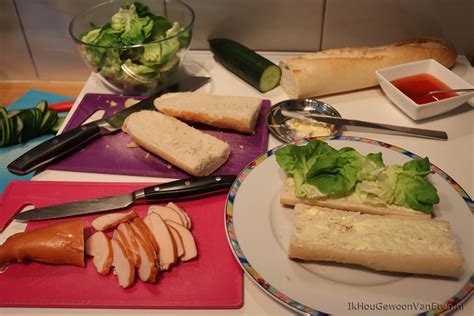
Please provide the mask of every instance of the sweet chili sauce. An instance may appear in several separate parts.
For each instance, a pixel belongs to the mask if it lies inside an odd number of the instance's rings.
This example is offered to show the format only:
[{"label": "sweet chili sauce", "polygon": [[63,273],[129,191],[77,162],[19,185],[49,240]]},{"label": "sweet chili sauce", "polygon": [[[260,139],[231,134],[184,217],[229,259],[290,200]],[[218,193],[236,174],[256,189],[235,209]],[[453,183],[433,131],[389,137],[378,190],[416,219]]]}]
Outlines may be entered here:
[{"label": "sweet chili sauce", "polygon": [[403,77],[390,82],[416,103],[419,104],[423,104],[459,95],[454,92],[443,93],[432,95],[426,95],[428,92],[440,90],[446,90],[451,88],[432,75],[426,73],[422,73],[416,75]]}]

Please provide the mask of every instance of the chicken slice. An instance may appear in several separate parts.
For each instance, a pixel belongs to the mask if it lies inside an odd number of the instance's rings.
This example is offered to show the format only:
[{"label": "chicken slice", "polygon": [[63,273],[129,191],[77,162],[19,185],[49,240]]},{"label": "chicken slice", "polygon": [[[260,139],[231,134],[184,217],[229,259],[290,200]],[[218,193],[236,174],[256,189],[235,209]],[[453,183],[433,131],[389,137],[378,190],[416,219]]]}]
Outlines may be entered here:
[{"label": "chicken slice", "polygon": [[131,259],[127,255],[124,247],[121,242],[115,239],[111,239],[111,243],[113,251],[113,260],[112,265],[118,278],[119,284],[122,288],[127,288],[133,285],[135,277],[135,268],[133,263]]},{"label": "chicken slice", "polygon": [[[169,232],[170,232],[176,247],[176,254],[178,258],[180,258],[185,254],[184,249],[183,243],[182,239],[180,235],[176,230],[176,229],[169,225],[167,225],[168,230],[169,228]],[[166,219],[165,222],[166,224]]]},{"label": "chicken slice", "polygon": [[148,215],[152,212],[157,213],[164,220],[172,220],[182,225],[186,225],[178,211],[170,207],[153,205],[148,208]]},{"label": "chicken slice", "polygon": [[99,274],[103,275],[107,275],[110,273],[110,269],[112,265],[113,257],[113,253],[110,239],[102,232],[98,231],[91,235],[86,241],[86,254],[93,257],[92,261],[95,267]]},{"label": "chicken slice", "polygon": [[177,260],[175,244],[174,245],[173,239],[166,225],[162,219],[158,214],[152,212],[146,216],[144,221],[149,227],[159,247],[159,262],[160,270],[169,270],[172,264],[174,264]]},{"label": "chicken slice", "polygon": [[126,213],[117,213],[107,214],[96,218],[92,221],[92,225],[95,230],[100,231],[104,231],[108,229],[114,228],[120,224],[121,223],[126,222],[138,216],[136,212],[132,210]]},{"label": "chicken slice", "polygon": [[197,254],[197,249],[195,241],[193,236],[191,232],[185,227],[172,221],[167,220],[166,219],[165,224],[173,228],[178,232],[181,237],[183,244],[185,254],[181,258],[182,261],[188,261],[196,257],[198,253]]},{"label": "chicken slice", "polygon": [[182,219],[183,226],[184,226],[189,229],[193,228],[192,227],[191,219],[185,210],[174,203],[173,202],[169,202],[166,206],[171,208],[178,212],[180,215],[180,216]]}]

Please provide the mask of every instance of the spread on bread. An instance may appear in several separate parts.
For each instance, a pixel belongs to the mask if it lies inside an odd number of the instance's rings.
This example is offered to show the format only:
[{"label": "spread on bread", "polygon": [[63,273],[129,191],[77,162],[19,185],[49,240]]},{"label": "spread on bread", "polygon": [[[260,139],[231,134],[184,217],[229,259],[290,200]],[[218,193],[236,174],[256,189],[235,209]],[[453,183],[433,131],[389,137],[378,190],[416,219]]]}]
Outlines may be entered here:
[{"label": "spread on bread", "polygon": [[409,217],[370,215],[299,204],[294,208],[294,224],[289,247],[289,257],[297,259],[326,261],[356,264],[376,270],[455,277],[460,275],[464,261],[458,251],[454,236],[449,227],[449,223],[441,220],[413,218]]},{"label": "spread on bread", "polygon": [[313,140],[304,146],[288,145],[278,150],[275,154],[277,162],[288,175],[280,195],[280,200],[283,204],[295,205],[293,226],[288,255],[292,259],[328,261],[361,265],[375,270],[412,273],[454,277],[461,275],[464,258],[459,253],[454,236],[447,221],[431,219],[434,204],[439,202],[437,190],[425,177],[431,172],[428,158],[411,160],[402,165],[384,165],[381,153],[362,155],[349,146],[338,150],[319,140]]},{"label": "spread on bread", "polygon": [[[167,271],[179,261],[188,261],[197,257],[198,252],[194,238],[191,232],[191,219],[185,210],[172,202],[164,206],[150,206],[146,215],[142,220],[135,212],[107,214],[94,219],[93,226],[97,230],[86,240],[86,254],[93,257],[92,261],[98,273],[106,276],[113,268],[118,279],[119,285],[124,288],[130,287],[134,284],[136,274],[141,281],[151,283],[156,282],[157,276],[160,271]],[[103,230],[113,231],[111,239],[106,235]]]},{"label": "spread on bread", "polygon": [[413,61],[425,59],[434,59],[448,68],[454,65],[456,58],[456,52],[452,46],[442,39],[432,38],[420,38],[377,47],[366,47],[330,49],[314,53],[310,53],[288,59],[280,62],[282,73],[280,85],[289,98],[303,98],[348,91],[372,87],[378,84],[375,75],[376,70],[383,68]]}]

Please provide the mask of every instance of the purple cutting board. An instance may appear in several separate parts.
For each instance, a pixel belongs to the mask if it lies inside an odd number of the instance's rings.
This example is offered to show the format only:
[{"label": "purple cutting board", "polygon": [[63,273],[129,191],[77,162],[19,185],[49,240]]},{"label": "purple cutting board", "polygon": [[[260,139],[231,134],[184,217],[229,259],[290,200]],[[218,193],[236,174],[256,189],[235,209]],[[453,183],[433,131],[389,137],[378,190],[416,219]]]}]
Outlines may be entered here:
[{"label": "purple cutting board", "polygon": [[[179,179],[189,177],[189,175],[158,157],[138,147],[132,148],[126,147],[131,141],[128,135],[122,132],[103,136],[88,145],[78,152],[48,167],[47,169],[71,171],[142,176],[175,178]],[[231,174],[238,174],[245,166],[267,150],[268,142],[268,131],[264,122],[265,115],[272,104],[269,100],[263,100],[261,112],[258,119],[255,134],[250,135],[222,129],[200,125],[193,126],[222,140],[226,141],[231,147],[231,155],[228,161],[214,173],[218,175]],[[65,128],[67,130],[77,127],[98,110],[105,110],[104,118],[124,108],[124,101],[132,97],[128,96],[108,94],[86,94],[72,116]]]}]

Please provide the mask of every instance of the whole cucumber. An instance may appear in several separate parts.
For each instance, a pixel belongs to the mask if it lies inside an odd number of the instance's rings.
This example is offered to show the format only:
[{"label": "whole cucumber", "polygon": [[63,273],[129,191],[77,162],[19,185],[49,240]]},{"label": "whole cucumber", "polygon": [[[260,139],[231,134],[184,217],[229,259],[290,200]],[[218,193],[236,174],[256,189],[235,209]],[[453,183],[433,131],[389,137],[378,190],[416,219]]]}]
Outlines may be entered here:
[{"label": "whole cucumber", "polygon": [[245,46],[235,41],[224,38],[215,38],[209,40],[210,47],[217,61],[241,78],[261,92],[266,92],[276,87],[279,83],[281,75],[281,71],[279,67],[264,57]]}]

